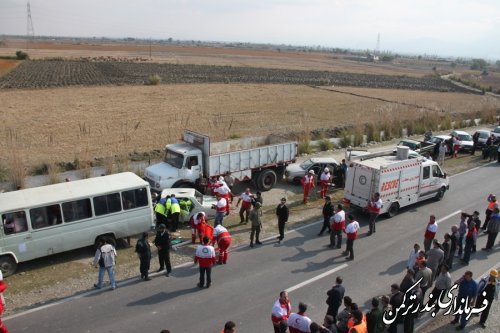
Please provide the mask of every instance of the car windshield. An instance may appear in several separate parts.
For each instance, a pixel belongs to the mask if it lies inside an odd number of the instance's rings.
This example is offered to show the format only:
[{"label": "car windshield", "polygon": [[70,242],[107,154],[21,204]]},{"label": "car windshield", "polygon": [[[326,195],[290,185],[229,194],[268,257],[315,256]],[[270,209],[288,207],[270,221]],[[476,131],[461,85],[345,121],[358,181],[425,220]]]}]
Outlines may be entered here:
[{"label": "car windshield", "polygon": [[438,137],[434,137],[432,138],[431,138],[430,142],[433,143],[440,143],[443,139]]},{"label": "car windshield", "polygon": [[300,167],[305,170],[306,169],[307,169],[315,163],[313,161],[309,159],[310,160],[307,160],[300,164]]},{"label": "car windshield", "polygon": [[458,134],[459,140],[462,141],[472,141],[472,139],[470,135],[468,134]]},{"label": "car windshield", "polygon": [[495,128],[493,132],[496,133],[500,133],[500,126],[499,126]]},{"label": "car windshield", "polygon": [[178,169],[181,169],[183,165],[184,156],[181,154],[170,150],[166,150],[165,156],[164,158],[164,162],[169,164],[174,167]]},{"label": "car windshield", "polygon": [[413,142],[405,141],[400,141],[399,146],[404,146],[408,147],[412,150],[414,150],[418,149],[418,144]]},{"label": "car windshield", "polygon": [[490,135],[490,133],[488,132],[479,132],[479,138],[480,138],[484,139],[489,137]]}]

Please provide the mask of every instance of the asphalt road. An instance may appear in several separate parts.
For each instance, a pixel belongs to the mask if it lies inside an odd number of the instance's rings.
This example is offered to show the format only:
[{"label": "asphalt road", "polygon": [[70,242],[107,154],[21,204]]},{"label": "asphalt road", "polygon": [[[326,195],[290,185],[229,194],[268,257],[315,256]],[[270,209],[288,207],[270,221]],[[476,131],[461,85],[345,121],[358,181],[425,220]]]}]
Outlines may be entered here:
[{"label": "asphalt road", "polygon": [[[377,233],[370,237],[365,237],[368,229],[366,215],[356,214],[362,226],[360,238],[354,243],[355,261],[346,261],[340,250],[327,248],[328,236],[317,237],[321,223],[311,224],[290,232],[286,235],[285,242],[280,245],[276,244],[275,239],[266,240],[263,245],[252,249],[246,246],[232,250],[228,264],[214,267],[212,288],[200,290],[196,285],[198,281],[198,268],[191,265],[175,269],[169,279],[161,274],[148,283],[134,280],[119,284],[115,291],[108,290],[96,291],[3,319],[11,332],[158,332],[166,328],[174,332],[220,332],[225,321],[232,320],[237,324],[237,331],[241,333],[272,332],[270,316],[272,306],[281,290],[289,290],[294,312],[300,300],[310,305],[307,314],[315,321],[321,322],[326,312],[326,291],[332,286],[337,275],[343,276],[347,295],[363,307],[372,297],[390,293],[390,284],[401,281],[409,252],[415,242],[422,244],[424,232],[430,213],[434,213],[439,223],[438,239],[442,240],[444,233],[450,230],[451,225],[458,224],[460,210],[471,212],[478,209],[483,219],[487,194],[498,192],[500,182],[498,178],[499,167],[496,163],[452,177],[450,190],[440,202],[430,201],[402,210],[399,215],[391,219],[381,218],[377,226]],[[479,251],[472,256],[469,268],[477,275],[486,272],[499,261],[498,244],[493,252]],[[457,278],[467,269],[456,262],[452,274],[453,278]],[[482,233],[477,242],[479,249],[485,245],[486,238]]]}]

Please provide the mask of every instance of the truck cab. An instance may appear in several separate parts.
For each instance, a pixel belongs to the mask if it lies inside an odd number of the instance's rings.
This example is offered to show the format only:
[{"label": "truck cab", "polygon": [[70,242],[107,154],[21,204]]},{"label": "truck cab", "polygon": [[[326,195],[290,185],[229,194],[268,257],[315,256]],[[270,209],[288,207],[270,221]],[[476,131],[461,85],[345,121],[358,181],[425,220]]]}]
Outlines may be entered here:
[{"label": "truck cab", "polygon": [[193,187],[203,170],[203,164],[202,151],[195,147],[186,143],[169,144],[165,148],[165,153],[163,161],[154,165],[147,167],[145,171],[145,178],[150,184],[151,189],[156,192],[160,192],[162,189],[176,187]]}]

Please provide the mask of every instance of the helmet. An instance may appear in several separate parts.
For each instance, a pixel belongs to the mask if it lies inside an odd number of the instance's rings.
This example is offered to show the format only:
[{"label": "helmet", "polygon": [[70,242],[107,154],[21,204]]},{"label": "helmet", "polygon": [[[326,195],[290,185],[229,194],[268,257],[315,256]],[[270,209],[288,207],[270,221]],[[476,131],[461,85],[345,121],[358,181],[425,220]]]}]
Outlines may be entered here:
[{"label": "helmet", "polygon": [[497,278],[499,274],[497,270],[496,269],[493,269],[490,271],[490,275],[495,277],[496,278]]},{"label": "helmet", "polygon": [[326,166],[326,168],[324,168],[324,172],[327,172],[328,174],[329,170]]}]

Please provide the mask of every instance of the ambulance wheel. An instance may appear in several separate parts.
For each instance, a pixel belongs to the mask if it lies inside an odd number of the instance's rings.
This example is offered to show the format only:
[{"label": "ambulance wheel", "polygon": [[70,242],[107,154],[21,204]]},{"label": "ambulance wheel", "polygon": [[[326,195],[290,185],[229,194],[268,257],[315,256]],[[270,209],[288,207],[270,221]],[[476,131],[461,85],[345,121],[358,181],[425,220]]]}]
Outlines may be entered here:
[{"label": "ambulance wheel", "polygon": [[439,201],[444,197],[445,193],[445,188],[441,188],[438,192],[436,196],[436,200]]},{"label": "ambulance wheel", "polygon": [[387,213],[387,215],[390,219],[391,218],[397,215],[399,211],[399,204],[395,202],[396,203],[392,203]]},{"label": "ambulance wheel", "polygon": [[262,191],[268,191],[273,188],[277,181],[277,176],[274,170],[268,169],[266,169],[261,172],[258,177],[257,182],[257,187]]},{"label": "ambulance wheel", "polygon": [[9,255],[5,255],[0,257],[0,268],[4,277],[8,276],[13,275],[17,268],[17,264],[13,257]]}]

